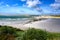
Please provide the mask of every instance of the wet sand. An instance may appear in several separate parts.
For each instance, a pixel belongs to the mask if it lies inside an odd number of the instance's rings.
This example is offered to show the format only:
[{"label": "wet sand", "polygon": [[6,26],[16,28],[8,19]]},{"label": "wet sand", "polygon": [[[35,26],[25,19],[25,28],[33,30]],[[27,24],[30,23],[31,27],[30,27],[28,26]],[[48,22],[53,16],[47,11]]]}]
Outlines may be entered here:
[{"label": "wet sand", "polygon": [[60,32],[60,19],[56,18],[50,18],[50,19],[38,21],[34,22],[24,25],[24,26],[32,28],[42,29],[50,32]]},{"label": "wet sand", "polygon": [[3,25],[12,26],[12,27],[24,30],[26,30],[30,28],[42,29],[50,32],[60,32],[60,19],[58,18],[49,18],[45,20],[34,21],[36,22],[31,22],[27,24],[24,24],[28,22],[29,21],[22,21],[24,22],[18,21],[0,21],[0,25]]}]

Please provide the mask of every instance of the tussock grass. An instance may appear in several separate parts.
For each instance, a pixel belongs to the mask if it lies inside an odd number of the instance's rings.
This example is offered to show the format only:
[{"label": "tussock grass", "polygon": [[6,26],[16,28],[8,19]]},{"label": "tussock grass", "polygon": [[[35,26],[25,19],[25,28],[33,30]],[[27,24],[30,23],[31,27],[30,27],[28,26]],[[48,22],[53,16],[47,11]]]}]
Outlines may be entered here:
[{"label": "tussock grass", "polygon": [[[22,30],[14,28],[13,28],[10,26],[1,26],[0,24],[0,40],[8,40],[6,39],[8,38],[12,38],[9,36],[7,36],[8,34],[13,35],[13,38],[9,40],[60,40],[60,33],[56,33],[48,32],[45,30],[36,29],[32,28],[27,30]],[[4,34],[4,35],[3,36],[3,34]],[[3,38],[4,38],[5,39],[3,39]]]}]

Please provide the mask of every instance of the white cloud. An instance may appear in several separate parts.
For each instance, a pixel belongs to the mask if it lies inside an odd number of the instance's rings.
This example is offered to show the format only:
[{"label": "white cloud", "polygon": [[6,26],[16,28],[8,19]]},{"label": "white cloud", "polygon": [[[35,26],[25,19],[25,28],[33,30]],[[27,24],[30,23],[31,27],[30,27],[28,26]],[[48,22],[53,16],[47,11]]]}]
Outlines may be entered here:
[{"label": "white cloud", "polygon": [[55,0],[55,2],[60,2],[60,0]]},{"label": "white cloud", "polygon": [[23,8],[24,6],[29,8],[33,8],[39,12],[43,11],[42,10],[39,6],[36,6],[41,4],[43,3],[39,0],[23,0],[21,1],[26,1],[26,4],[23,4]]},{"label": "white cloud", "polygon": [[54,3],[50,5],[52,8],[56,10],[60,10],[60,0],[55,0],[55,3]]},{"label": "white cloud", "polygon": [[26,1],[27,7],[34,7],[38,5],[36,4],[40,4],[42,3],[38,0],[28,0]]},{"label": "white cloud", "polygon": [[6,4],[6,7],[10,7],[10,5]]},{"label": "white cloud", "polygon": [[25,0],[20,0],[23,1],[27,1]]},{"label": "white cloud", "polygon": [[26,1],[26,6],[29,7],[33,7],[38,5],[36,4],[41,4],[41,1],[37,0],[20,0],[22,1]]},{"label": "white cloud", "polygon": [[51,6],[55,9],[59,9],[60,8],[60,4],[59,3],[55,3],[50,5]]},{"label": "white cloud", "polygon": [[42,9],[40,7],[36,7],[36,10],[40,12],[42,12]]}]

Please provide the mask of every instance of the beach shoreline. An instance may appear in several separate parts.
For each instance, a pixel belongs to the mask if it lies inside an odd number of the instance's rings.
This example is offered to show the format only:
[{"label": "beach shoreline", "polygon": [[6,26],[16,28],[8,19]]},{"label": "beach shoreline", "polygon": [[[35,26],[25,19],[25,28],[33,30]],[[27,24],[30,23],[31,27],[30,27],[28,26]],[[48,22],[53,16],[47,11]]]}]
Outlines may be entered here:
[{"label": "beach shoreline", "polygon": [[[26,30],[30,28],[41,29],[51,32],[60,32],[60,19],[49,19],[51,18],[44,20],[33,21],[29,22],[29,20],[23,21],[23,23],[19,21],[0,21],[0,25],[4,26],[7,25],[5,26],[10,26],[14,28],[17,28],[22,30]],[[30,23],[27,23],[28,22]]]}]

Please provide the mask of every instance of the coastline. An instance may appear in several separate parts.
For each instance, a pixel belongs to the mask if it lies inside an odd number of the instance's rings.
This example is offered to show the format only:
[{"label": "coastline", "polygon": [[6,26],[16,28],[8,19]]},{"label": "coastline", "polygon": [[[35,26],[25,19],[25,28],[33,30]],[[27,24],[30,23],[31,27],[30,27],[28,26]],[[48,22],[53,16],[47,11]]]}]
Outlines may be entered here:
[{"label": "coastline", "polygon": [[23,23],[20,21],[0,21],[0,25],[4,26],[7,25],[5,26],[10,26],[14,28],[17,28],[22,30],[26,30],[30,28],[41,29],[51,32],[60,32],[60,19],[55,19],[49,18],[45,20],[32,21],[29,20],[23,21]]}]

